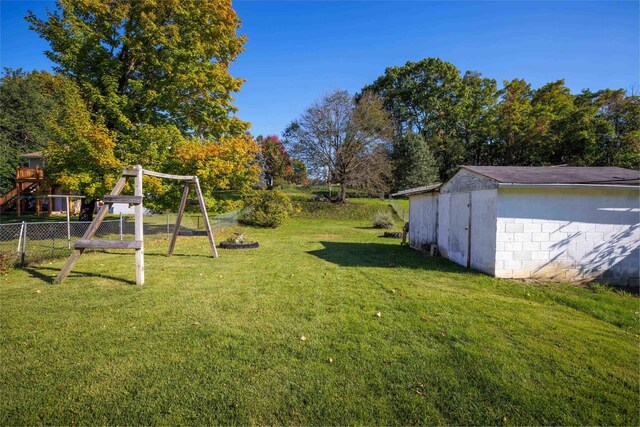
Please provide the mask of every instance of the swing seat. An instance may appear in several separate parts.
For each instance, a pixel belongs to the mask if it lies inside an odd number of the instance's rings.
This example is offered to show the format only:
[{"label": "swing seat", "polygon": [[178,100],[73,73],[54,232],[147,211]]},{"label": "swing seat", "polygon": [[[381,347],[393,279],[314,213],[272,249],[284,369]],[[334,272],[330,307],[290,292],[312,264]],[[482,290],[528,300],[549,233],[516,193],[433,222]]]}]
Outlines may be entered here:
[{"label": "swing seat", "polygon": [[121,195],[105,195],[102,202],[111,204],[115,203],[119,203],[137,205],[141,204],[144,196]]},{"label": "swing seat", "polygon": [[86,240],[82,239],[78,240],[74,243],[74,249],[134,249],[138,250],[142,248],[142,241],[130,240]]}]

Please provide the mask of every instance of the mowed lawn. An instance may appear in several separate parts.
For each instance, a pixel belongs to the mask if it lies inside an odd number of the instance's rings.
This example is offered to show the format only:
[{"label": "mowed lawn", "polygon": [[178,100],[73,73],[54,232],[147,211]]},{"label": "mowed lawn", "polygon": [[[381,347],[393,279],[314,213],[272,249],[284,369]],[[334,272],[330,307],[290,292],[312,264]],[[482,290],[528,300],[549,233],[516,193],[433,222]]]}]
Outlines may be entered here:
[{"label": "mowed lawn", "polygon": [[396,424],[572,424],[639,425],[639,298],[602,287],[583,288],[569,285],[538,285],[494,279],[400,246],[398,240],[382,239],[365,219],[340,221],[305,215],[276,230],[245,229],[247,236],[260,241],[260,249],[244,251],[220,250],[220,259],[209,258],[206,237],[180,237],[173,258],[165,258],[167,240],[146,243],[146,285],[136,287],[133,253],[92,253],[82,257],[66,283],[49,284],[64,261],[46,263],[0,277],[0,425],[66,424]]}]

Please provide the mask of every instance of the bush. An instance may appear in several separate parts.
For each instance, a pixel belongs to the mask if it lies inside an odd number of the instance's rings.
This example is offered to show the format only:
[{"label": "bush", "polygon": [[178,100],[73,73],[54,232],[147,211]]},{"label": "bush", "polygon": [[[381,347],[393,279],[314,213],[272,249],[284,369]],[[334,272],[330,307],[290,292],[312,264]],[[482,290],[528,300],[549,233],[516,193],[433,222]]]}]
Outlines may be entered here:
[{"label": "bush", "polygon": [[0,252],[0,274],[6,274],[11,266],[13,262],[13,258],[15,257],[15,253],[13,252]]},{"label": "bush", "polygon": [[390,212],[386,211],[377,211],[373,218],[373,228],[380,228],[389,229],[393,227],[394,223],[393,218]]},{"label": "bush", "polygon": [[270,227],[275,228],[283,224],[289,218],[300,210],[294,205],[288,195],[278,190],[264,190],[262,191],[256,191],[250,194],[247,198],[247,206],[243,214],[242,222],[252,225],[263,227]]}]

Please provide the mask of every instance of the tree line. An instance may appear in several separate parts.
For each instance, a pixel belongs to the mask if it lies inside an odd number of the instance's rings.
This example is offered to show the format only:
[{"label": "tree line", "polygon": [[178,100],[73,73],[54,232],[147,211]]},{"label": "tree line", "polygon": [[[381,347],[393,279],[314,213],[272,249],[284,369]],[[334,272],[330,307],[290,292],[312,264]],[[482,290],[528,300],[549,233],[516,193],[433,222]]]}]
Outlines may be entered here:
[{"label": "tree line", "polygon": [[283,132],[285,140],[290,150],[304,159],[311,173],[350,187],[381,191],[410,188],[444,180],[451,176],[459,165],[509,165],[532,166],[555,165],[590,166],[617,166],[634,169],[640,167],[640,96],[621,89],[606,89],[593,92],[587,89],[573,95],[563,80],[548,83],[537,89],[522,79],[505,80],[499,89],[495,79],[485,77],[474,71],[461,72],[452,64],[437,58],[428,58],[417,62],[408,62],[403,66],[386,68],[385,73],[354,96],[342,91],[331,93],[312,105]]}]

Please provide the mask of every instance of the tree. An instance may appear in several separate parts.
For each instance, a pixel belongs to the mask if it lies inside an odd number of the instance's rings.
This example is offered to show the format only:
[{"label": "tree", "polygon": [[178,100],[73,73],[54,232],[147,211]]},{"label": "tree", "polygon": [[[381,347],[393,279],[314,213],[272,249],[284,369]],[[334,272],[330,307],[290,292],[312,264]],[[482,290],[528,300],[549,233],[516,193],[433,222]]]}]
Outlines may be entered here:
[{"label": "tree", "polygon": [[291,164],[292,166],[292,171],[289,177],[289,181],[294,184],[298,184],[300,185],[304,184],[307,180],[307,168],[305,164],[302,160],[297,159],[293,159]]},{"label": "tree", "polygon": [[351,185],[353,188],[361,190],[373,195],[383,195],[389,192],[393,187],[394,180],[392,159],[387,147],[383,144],[376,144],[371,152],[364,154],[361,160],[361,166],[354,171],[353,181]]},{"label": "tree", "polygon": [[362,181],[362,173],[379,174],[379,170],[365,170],[364,165],[375,151],[377,146],[390,140],[393,133],[393,126],[380,98],[370,93],[364,93],[357,102],[348,92],[337,90],[325,96],[313,105],[297,120],[290,125],[284,133],[287,144],[294,156],[304,161],[316,177],[327,176],[330,182],[340,184],[341,188],[338,199],[341,203],[346,200],[346,189]]},{"label": "tree", "polygon": [[183,132],[206,138],[241,133],[247,129],[248,124],[230,115],[237,110],[232,104],[232,93],[240,89],[243,80],[229,75],[229,66],[243,49],[245,37],[236,35],[241,23],[228,0],[89,0],[80,2],[75,0],[58,0],[56,11],[49,13],[43,21],[30,12],[26,19],[40,36],[50,42],[51,50],[46,52],[47,56],[58,65],[58,70],[76,80],[92,101],[94,107],[104,118],[108,129],[126,133],[133,126],[140,124],[174,124]]},{"label": "tree", "polygon": [[[259,152],[259,147],[255,140],[247,134],[237,136],[231,135],[223,137],[219,141],[211,142],[195,137],[183,139],[177,143],[166,163],[164,169],[171,170],[183,175],[194,175],[198,176],[202,186],[211,190],[207,199],[207,205],[211,210],[218,211],[232,210],[240,207],[242,201],[232,198],[223,198],[219,200],[211,198],[211,193],[223,190],[233,190],[237,193],[248,191],[257,180],[260,170],[255,158]],[[167,209],[175,207],[181,191],[181,184],[168,183],[164,184],[168,190],[166,195],[157,197],[157,204],[159,208]]]},{"label": "tree", "polygon": [[574,153],[571,123],[574,116],[575,106],[575,99],[565,85],[564,79],[544,85],[533,92],[531,103],[532,127],[532,145],[528,153],[527,163],[534,165],[546,165],[573,164],[576,160],[576,155],[582,157],[583,153]]},{"label": "tree", "polygon": [[47,73],[26,73],[21,70],[7,70],[0,81],[0,146],[0,195],[4,193],[13,187],[17,167],[24,160],[19,156],[29,152],[41,150],[48,140],[47,121],[51,112],[57,109],[62,100],[53,97],[51,91],[57,84],[51,85],[53,77]]},{"label": "tree", "polygon": [[598,153],[597,162],[603,165],[614,165],[636,169],[640,168],[640,96],[627,94],[622,89],[616,90],[605,89],[596,93],[593,100],[597,108],[594,120],[596,127],[598,144],[597,149]]},{"label": "tree", "polygon": [[498,100],[498,93],[495,79],[484,78],[479,72],[466,71],[462,79],[464,94],[462,98],[462,112],[458,124],[458,134],[465,152],[464,162],[468,164],[480,165],[492,163],[492,155],[490,151],[495,140],[495,128],[496,122],[495,117]]},{"label": "tree", "polygon": [[[110,192],[115,183],[115,177],[122,166],[114,154],[115,143],[110,132],[102,123],[93,121],[90,111],[74,82],[60,77],[48,76],[50,89],[53,97],[66,100],[60,104],[58,110],[51,113],[48,119],[48,131],[49,137],[44,150],[48,178],[66,190],[78,192],[93,200]],[[91,220],[94,204],[81,205],[80,220]]]},{"label": "tree", "polygon": [[407,62],[404,66],[387,68],[383,76],[379,77],[373,84],[364,87],[362,91],[372,91],[382,98],[385,106],[393,118],[397,133],[401,135],[410,132],[418,133],[426,140],[438,161],[439,173],[443,178],[452,172],[464,157],[465,152],[458,134],[458,126],[463,114],[463,105],[465,90],[459,70],[452,64],[437,58],[429,58],[416,62]]},{"label": "tree", "polygon": [[531,138],[533,125],[531,112],[532,108],[531,101],[533,94],[530,84],[521,79],[514,79],[510,81],[504,81],[504,87],[501,91],[501,101],[496,109],[497,131],[497,149],[495,155],[500,165],[529,165],[526,159],[531,146]]},{"label": "tree", "polygon": [[263,137],[260,144],[264,175],[268,190],[275,186],[282,185],[287,177],[291,172],[291,162],[290,157],[282,143],[276,135]]},{"label": "tree", "polygon": [[[235,116],[232,93],[238,91],[243,81],[230,75],[229,67],[243,49],[245,37],[236,35],[241,23],[228,0],[89,0],[80,2],[75,0],[59,0],[55,11],[48,13],[44,20],[31,13],[26,18],[32,28],[51,44],[47,56],[57,64],[57,71],[77,82],[94,115],[93,119],[108,131],[115,144],[113,150],[118,161],[124,164],[142,164],[150,168],[176,173],[181,165],[167,159],[175,154],[170,149],[178,139],[190,142],[192,138],[199,138],[201,144],[211,144],[214,148],[201,151],[214,155],[223,143],[239,149],[242,153],[253,150],[252,142],[242,137],[249,125]],[[203,183],[203,191],[208,194],[215,189]],[[94,204],[96,199],[87,197],[82,204]],[[214,157],[207,162],[217,162]],[[158,142],[154,137],[164,138]]]},{"label": "tree", "polygon": [[407,189],[427,185],[438,181],[438,169],[437,164],[427,143],[422,136],[414,132],[410,132],[398,137],[394,142],[394,165],[395,187],[398,189]]}]

